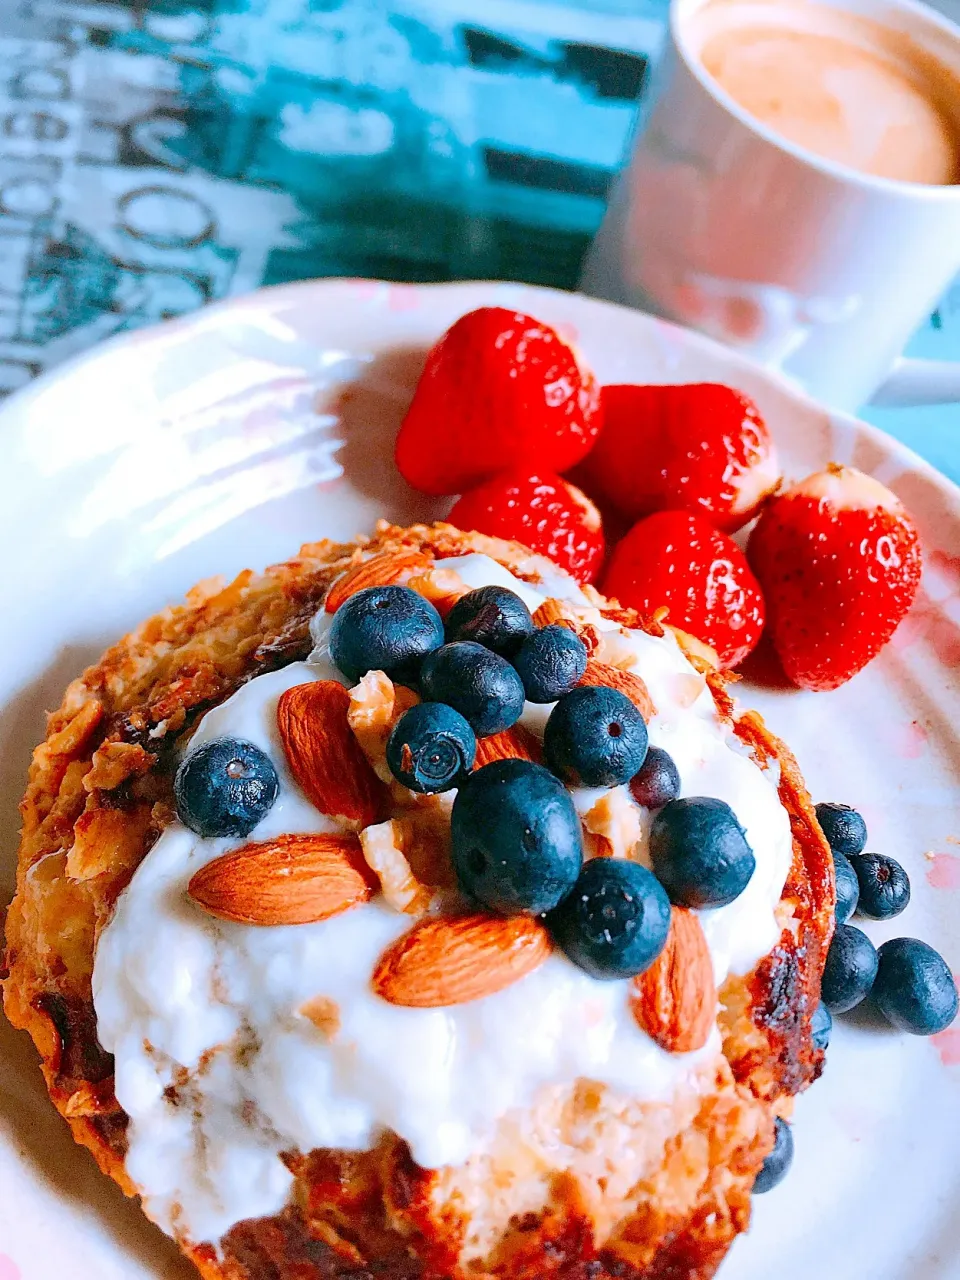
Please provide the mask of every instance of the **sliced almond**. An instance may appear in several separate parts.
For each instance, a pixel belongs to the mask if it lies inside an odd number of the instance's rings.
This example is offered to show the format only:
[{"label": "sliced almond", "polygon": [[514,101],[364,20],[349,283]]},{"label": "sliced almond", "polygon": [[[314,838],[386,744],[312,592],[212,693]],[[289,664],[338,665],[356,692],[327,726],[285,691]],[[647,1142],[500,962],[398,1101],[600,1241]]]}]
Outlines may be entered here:
[{"label": "sliced almond", "polygon": [[599,649],[601,642],[600,632],[595,624],[601,615],[597,609],[578,607],[567,601],[550,597],[533,613],[533,619],[536,626],[563,625],[574,631],[584,643],[590,655]]},{"label": "sliced almond", "polygon": [[549,625],[561,625],[571,622],[573,616],[566,602],[559,598],[549,597],[532,613],[534,624],[538,627],[545,627]]},{"label": "sliced almond", "polygon": [[264,842],[252,842],[208,863],[193,876],[188,887],[189,896],[213,916],[234,922],[264,926],[307,924],[327,919],[371,898],[375,885],[362,856],[359,839],[354,835],[305,834],[280,836]]},{"label": "sliced almond", "polygon": [[67,854],[65,868],[67,876],[75,880],[84,881],[137,864],[143,854],[146,835],[151,822],[151,807],[145,803],[125,809],[116,809],[101,807],[88,808],[78,819],[74,827],[74,842]]},{"label": "sliced almond", "polygon": [[364,860],[379,880],[382,893],[388,904],[399,912],[415,915],[424,913],[432,904],[434,894],[414,876],[404,850],[413,833],[412,823],[394,819],[386,822],[369,826],[361,833],[360,838]]},{"label": "sliced almond", "polygon": [[689,909],[674,907],[667,941],[663,951],[650,967],[634,979],[631,1000],[632,1011],[639,1026],[667,1051],[685,1053],[701,1048],[707,1041],[717,1018],[718,1000],[709,948],[697,915]]},{"label": "sliced almond", "polygon": [[585,672],[579,683],[583,686],[601,686],[616,689],[630,699],[648,723],[656,713],[656,709],[650,696],[646,685],[640,676],[589,658]]},{"label": "sliced almond", "polygon": [[601,834],[597,834],[584,830],[584,845],[585,855],[588,859],[599,858],[610,858],[615,856],[613,845],[610,839]]},{"label": "sliced almond", "polygon": [[522,759],[538,763],[542,762],[542,747],[537,737],[521,725],[516,725],[499,733],[477,740],[475,770],[498,760],[509,759]]},{"label": "sliced almond", "polygon": [[316,996],[311,998],[299,1007],[298,1013],[311,1022],[321,1033],[327,1039],[334,1039],[341,1026],[340,1010],[337,1002],[327,996]]},{"label": "sliced almond", "polygon": [[[35,748],[32,760],[39,770],[62,761],[61,773],[69,759],[77,756],[92,737],[104,716],[104,706],[97,700],[89,696],[73,713],[71,719],[63,719],[64,713],[56,713],[50,722],[50,731],[45,741]],[[59,725],[56,730],[51,729],[54,724]],[[68,695],[73,688],[71,684]]]},{"label": "sliced almond", "polygon": [[636,643],[632,633],[624,626],[602,631],[600,647],[591,657],[610,666],[624,670],[631,670],[637,662]]},{"label": "sliced almond", "polygon": [[101,744],[93,755],[89,773],[84,777],[83,786],[87,792],[113,790],[129,779],[141,776],[149,771],[157,761],[157,756],[147,751],[138,744],[111,741]]},{"label": "sliced almond", "polygon": [[444,619],[461,597],[469,593],[470,589],[455,570],[447,568],[434,568],[425,573],[416,574],[405,584],[420,594],[436,607]]},{"label": "sliced almond", "polygon": [[402,583],[415,574],[425,572],[433,563],[432,558],[422,552],[409,549],[383,553],[360,562],[334,581],[328,592],[325,604],[326,613],[335,613],[345,601],[360,590],[373,586],[382,586]]},{"label": "sliced almond", "polygon": [[720,665],[716,650],[708,644],[689,633],[679,628],[668,624],[666,629],[672,632],[679,646],[690,663],[699,673],[704,674],[718,670]]},{"label": "sliced almond", "polygon": [[625,788],[616,788],[603,793],[583,816],[582,820],[585,832],[605,842],[609,849],[601,847],[600,856],[615,856],[630,858],[634,856],[642,837],[641,811]]},{"label": "sliced almond", "polygon": [[417,881],[431,890],[454,888],[457,884],[452,862],[451,847],[450,798],[441,796],[421,796],[403,789],[407,799],[413,799],[413,803],[405,805],[399,817],[401,848]]},{"label": "sliced almond", "polygon": [[544,924],[525,915],[506,918],[478,914],[460,917],[427,919],[402,936],[381,957],[372,977],[373,990],[388,1003],[409,1007],[438,1008],[466,1003],[499,992],[537,969],[549,956],[552,943]]},{"label": "sliced almond", "polygon": [[280,698],[277,710],[278,729],[291,772],[310,800],[321,813],[355,823],[361,828],[376,822],[385,804],[385,790],[365,756],[349,724],[350,694],[336,681],[313,681],[289,689]]},{"label": "sliced almond", "polygon": [[350,691],[348,722],[368,761],[381,780],[389,784],[394,780],[386,760],[386,745],[393,727],[402,714],[420,700],[413,690],[401,685],[395,685],[383,671],[370,671]]}]

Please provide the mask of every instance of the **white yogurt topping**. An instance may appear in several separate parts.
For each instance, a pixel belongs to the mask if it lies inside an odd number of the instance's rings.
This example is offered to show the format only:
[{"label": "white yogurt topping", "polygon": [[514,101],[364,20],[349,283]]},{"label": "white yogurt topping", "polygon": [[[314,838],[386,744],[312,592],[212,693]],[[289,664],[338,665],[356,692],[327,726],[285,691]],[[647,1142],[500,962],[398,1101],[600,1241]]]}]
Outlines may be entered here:
[{"label": "white yogurt topping", "polygon": [[[101,1043],[116,1056],[116,1095],[130,1117],[127,1171],[142,1193],[148,1213],[166,1229],[199,1241],[216,1241],[236,1222],[281,1211],[293,1181],[279,1153],[321,1147],[367,1149],[385,1127],[401,1135],[424,1167],[458,1164],[483,1147],[506,1111],[530,1106],[541,1087],[590,1078],[642,1099],[667,1099],[693,1083],[697,1066],[719,1050],[718,1033],[698,1054],[668,1055],[639,1029],[628,1007],[628,982],[596,982],[557,953],[535,972],[501,993],[449,1009],[410,1009],[388,1005],[370,990],[370,976],[380,953],[412,923],[377,900],[316,925],[261,928],[224,923],[205,914],[186,897],[186,885],[199,867],[244,841],[202,838],[173,823],[143,860],[100,938],[95,959],[94,994]],[[727,800],[745,828],[757,868],[745,892],[729,906],[700,913],[718,979],[749,971],[780,936],[774,915],[791,859],[790,828],[771,778],[749,759],[720,720],[705,682],[692,669],[673,639],[631,633],[627,645],[658,709],[649,727],[651,742],[670,751],[680,771],[684,795],[706,794]],[[276,727],[276,702],[283,691],[306,680],[338,677],[325,652],[326,615],[319,614],[310,662],[258,677],[204,718],[193,744],[227,734],[252,741],[270,754],[280,776],[280,797],[249,839],[335,829],[307,800],[287,771]],[[576,584],[559,573],[538,593],[483,555],[446,561],[470,587],[499,582],[518,592],[533,609],[549,594],[583,601]],[[341,1025],[330,1039],[297,1009],[319,995],[337,1002]],[[527,704],[523,722],[539,730],[550,709]],[[574,799],[582,814],[604,793],[582,791]],[[639,809],[643,858],[650,817]]]}]

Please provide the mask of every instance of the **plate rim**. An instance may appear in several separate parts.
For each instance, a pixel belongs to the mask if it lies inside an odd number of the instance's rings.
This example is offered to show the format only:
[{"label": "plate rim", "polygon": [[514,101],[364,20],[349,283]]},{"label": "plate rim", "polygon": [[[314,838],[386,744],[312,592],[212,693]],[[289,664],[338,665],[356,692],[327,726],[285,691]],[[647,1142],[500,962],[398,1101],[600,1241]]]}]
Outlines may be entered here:
[{"label": "plate rim", "polygon": [[857,415],[819,401],[781,371],[697,331],[642,310],[575,291],[516,281],[470,279],[436,282],[398,282],[374,278],[330,276],[313,278],[262,287],[212,302],[196,310],[155,324],[112,336],[46,370],[0,405],[0,432],[29,408],[35,413],[47,393],[82,369],[108,362],[129,348],[157,345],[216,325],[221,317],[257,309],[267,302],[270,310],[301,294],[370,286],[429,295],[474,291],[507,291],[515,288],[534,295],[572,300],[574,306],[622,313],[633,323],[664,331],[694,351],[700,350],[766,381],[804,412],[824,416],[845,432],[859,433],[907,469],[927,475],[960,507],[960,485],[898,438]]}]

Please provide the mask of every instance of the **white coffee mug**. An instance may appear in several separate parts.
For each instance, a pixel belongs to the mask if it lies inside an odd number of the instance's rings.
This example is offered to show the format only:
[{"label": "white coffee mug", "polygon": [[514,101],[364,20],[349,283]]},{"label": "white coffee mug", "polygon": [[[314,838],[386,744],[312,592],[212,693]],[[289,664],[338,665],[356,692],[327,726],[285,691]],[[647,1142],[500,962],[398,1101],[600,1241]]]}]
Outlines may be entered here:
[{"label": "white coffee mug", "polygon": [[[960,400],[960,363],[900,359],[905,342],[930,313],[960,269],[960,185],[940,186],[900,182],[854,171],[793,145],[750,116],[703,70],[690,38],[691,18],[707,0],[672,0],[667,45],[652,106],[639,133],[631,162],[617,182],[605,220],[584,266],[583,291],[648,310],[705,332],[782,371],[822,401],[852,410],[873,397],[876,404],[916,404]],[[831,7],[868,18],[915,42],[960,80],[960,28],[914,0],[820,0]],[[956,123],[960,134],[960,89]]]}]

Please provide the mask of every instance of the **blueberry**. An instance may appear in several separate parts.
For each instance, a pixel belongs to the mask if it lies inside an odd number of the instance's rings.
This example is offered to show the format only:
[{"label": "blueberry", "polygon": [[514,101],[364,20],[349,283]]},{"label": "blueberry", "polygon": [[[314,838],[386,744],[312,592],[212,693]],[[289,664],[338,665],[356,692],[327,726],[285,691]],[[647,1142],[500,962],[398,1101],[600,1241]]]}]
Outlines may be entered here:
[{"label": "blueberry", "polygon": [[857,908],[860,892],[858,878],[850,861],[844,854],[833,852],[836,886],[836,899],[835,918],[838,925],[846,924]]},{"label": "blueberry", "polygon": [[642,767],[630,782],[630,790],[637,803],[651,810],[658,809],[679,796],[681,781],[678,769],[671,756],[663,749],[651,746]]},{"label": "blueberry", "polygon": [[176,807],[179,818],[187,827],[204,837],[244,837],[252,831],[274,804],[279,790],[278,776],[270,758],[254,744],[239,739],[224,737],[205,743],[188,753],[177,770],[174,787]]},{"label": "blueberry", "polygon": [[550,625],[536,631],[525,639],[513,661],[524,687],[526,698],[535,703],[554,702],[577,686],[586,669],[587,651],[583,641],[570,629],[561,625]]},{"label": "blueberry", "polygon": [[507,915],[522,913],[540,914],[553,909],[572,889],[581,870],[583,854],[580,822],[570,794],[548,770],[532,762],[516,759],[498,760],[472,773],[457,792],[451,817],[452,858],[459,885],[466,895],[489,909]]},{"label": "blueberry", "polygon": [[910,901],[911,891],[909,878],[905,870],[895,859],[882,855],[865,853],[850,856],[849,860],[859,885],[858,914],[872,920],[884,920],[892,918],[901,913]]},{"label": "blueberry", "polygon": [[592,859],[584,867],[573,891],[550,916],[549,923],[554,936],[571,961],[596,979],[617,979],[633,977],[647,968],[663,950],[670,925],[670,903],[663,889],[651,872],[638,863],[619,858]]},{"label": "blueberry", "polygon": [[511,658],[518,652],[525,639],[536,630],[529,608],[516,593],[506,588],[494,585],[471,591],[461,598],[452,608],[446,619],[446,634],[448,641],[466,640],[476,642],[504,657]]},{"label": "blueberry", "polygon": [[861,815],[852,807],[837,803],[822,803],[815,806],[817,819],[824,834],[833,851],[847,855],[859,853],[865,848],[867,837],[866,825]]},{"label": "blueberry", "polygon": [[794,1154],[794,1143],[791,1129],[788,1123],[779,1117],[775,1117],[775,1140],[773,1148],[766,1158],[755,1180],[753,1188],[754,1194],[763,1194],[775,1188],[784,1178],[788,1172],[792,1163]]},{"label": "blueberry", "polygon": [[878,962],[877,953],[871,941],[862,931],[853,926],[844,924],[837,927],[827,955],[821,986],[821,999],[831,1013],[844,1013],[857,1006],[871,991],[877,972]]},{"label": "blueberry", "polygon": [[811,1038],[814,1049],[825,1051],[828,1047],[832,1031],[833,1023],[832,1015],[822,1000],[815,1009],[811,1019]]},{"label": "blueberry", "polygon": [[551,769],[568,784],[591,787],[614,786],[626,782],[638,772],[645,760],[648,744],[646,724],[634,704],[622,692],[602,686],[582,686],[574,689],[559,700],[548,718],[544,736],[544,759]]},{"label": "blueberry", "polygon": [[386,758],[392,773],[399,782],[413,791],[431,794],[449,790],[460,785],[473,766],[476,753],[476,737],[470,725],[459,712],[441,703],[421,703],[407,710],[395,724],[387,743]]},{"label": "blueberry", "polygon": [[524,692],[519,676],[507,660],[478,644],[470,641],[458,641],[442,646],[424,660],[420,675],[420,689],[425,701],[446,703],[464,716],[478,737],[492,735],[511,727],[520,717],[524,704]]},{"label": "blueberry", "polygon": [[349,680],[355,681],[371,670],[382,670],[392,677],[403,682],[414,678],[424,657],[443,643],[443,622],[434,606],[413,590],[404,586],[388,585],[365,588],[349,597],[335,613],[329,632],[330,653],[335,664]]},{"label": "blueberry", "polygon": [[932,1035],[944,1030],[954,1021],[958,1011],[958,995],[955,981],[944,959],[934,948],[914,938],[900,937],[883,943],[878,952],[878,969],[872,992],[872,999],[887,1019],[898,1029],[916,1035]]},{"label": "blueberry", "polygon": [[755,857],[733,810],[722,800],[709,797],[690,797],[669,801],[655,816],[650,832],[650,853],[653,869],[673,902],[694,908],[722,906],[734,900],[746,887],[755,870]]}]

